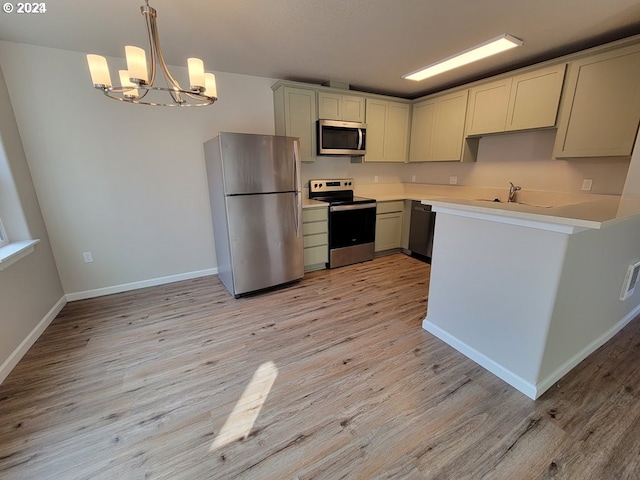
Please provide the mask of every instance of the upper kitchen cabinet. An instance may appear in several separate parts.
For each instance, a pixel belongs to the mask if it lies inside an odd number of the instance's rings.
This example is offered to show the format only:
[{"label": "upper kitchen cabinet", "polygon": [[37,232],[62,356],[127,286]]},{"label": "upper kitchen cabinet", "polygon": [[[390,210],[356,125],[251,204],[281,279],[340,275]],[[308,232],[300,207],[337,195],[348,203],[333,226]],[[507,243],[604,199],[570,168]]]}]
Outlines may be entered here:
[{"label": "upper kitchen cabinet", "polygon": [[365,98],[351,95],[344,95],[320,91],[317,95],[318,99],[318,119],[324,119],[350,121],[358,122],[362,123],[365,122]]},{"label": "upper kitchen cabinet", "polygon": [[566,63],[535,70],[511,77],[507,77],[471,88],[467,119],[467,135],[478,135],[539,128],[554,127],[555,125],[564,78]]},{"label": "upper kitchen cabinet", "polygon": [[299,145],[301,161],[306,162],[313,162],[316,158],[316,139],[315,128],[317,116],[316,109],[316,91],[312,89],[307,89],[278,84],[274,84],[274,101],[275,131],[276,135],[283,135],[295,137],[299,137],[300,141]]},{"label": "upper kitchen cabinet", "polygon": [[413,108],[411,125],[410,162],[437,161],[450,161],[473,160],[468,156],[464,138],[465,128],[465,118],[467,109],[468,89],[445,95],[433,97],[415,104]]},{"label": "upper kitchen cabinet", "polygon": [[505,130],[512,79],[508,78],[487,83],[470,89],[470,97],[467,120],[467,135],[477,135],[489,133],[502,132]]},{"label": "upper kitchen cabinet", "polygon": [[505,131],[511,131],[550,127],[554,127],[556,123],[559,105],[565,76],[566,64],[561,64],[521,74],[513,77],[512,83]]},{"label": "upper kitchen cabinet", "polygon": [[410,104],[367,98],[366,103],[367,142],[366,146],[367,152],[363,160],[371,162],[407,162],[410,126]]},{"label": "upper kitchen cabinet", "polygon": [[626,156],[631,155],[640,119],[640,44],[626,47],[594,55],[571,62],[567,78],[567,86],[560,114],[554,152],[556,158]]}]

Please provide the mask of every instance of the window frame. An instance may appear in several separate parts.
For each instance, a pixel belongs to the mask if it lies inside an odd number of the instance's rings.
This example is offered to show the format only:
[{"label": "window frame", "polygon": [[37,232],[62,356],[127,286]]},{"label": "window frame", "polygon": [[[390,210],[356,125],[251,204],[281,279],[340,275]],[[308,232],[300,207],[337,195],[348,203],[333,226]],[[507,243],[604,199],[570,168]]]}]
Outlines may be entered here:
[{"label": "window frame", "polygon": [[8,244],[9,243],[9,239],[8,237],[5,229],[2,222],[2,220],[0,217],[0,247],[2,247]]}]

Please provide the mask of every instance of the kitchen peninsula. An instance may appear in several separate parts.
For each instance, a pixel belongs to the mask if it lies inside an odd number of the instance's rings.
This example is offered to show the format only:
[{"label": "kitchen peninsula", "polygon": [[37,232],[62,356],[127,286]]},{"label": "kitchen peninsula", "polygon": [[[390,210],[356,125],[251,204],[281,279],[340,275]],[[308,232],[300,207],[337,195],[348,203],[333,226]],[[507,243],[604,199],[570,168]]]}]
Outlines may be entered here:
[{"label": "kitchen peninsula", "polygon": [[537,398],[586,357],[612,337],[640,312],[637,293],[621,301],[621,293],[629,265],[640,260],[640,201],[613,196],[567,205],[534,205],[448,198],[425,200],[437,214],[427,315],[423,323],[425,329],[492,372],[531,398]]}]

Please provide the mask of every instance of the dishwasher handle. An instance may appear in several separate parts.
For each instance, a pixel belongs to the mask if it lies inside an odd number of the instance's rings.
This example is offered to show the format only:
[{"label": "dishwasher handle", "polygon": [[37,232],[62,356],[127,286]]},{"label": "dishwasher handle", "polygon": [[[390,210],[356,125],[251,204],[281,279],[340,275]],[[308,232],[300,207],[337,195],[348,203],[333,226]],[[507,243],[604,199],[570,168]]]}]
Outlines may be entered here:
[{"label": "dishwasher handle", "polygon": [[432,206],[430,205],[426,205],[416,201],[413,201],[413,210],[423,212],[431,212],[432,210]]}]

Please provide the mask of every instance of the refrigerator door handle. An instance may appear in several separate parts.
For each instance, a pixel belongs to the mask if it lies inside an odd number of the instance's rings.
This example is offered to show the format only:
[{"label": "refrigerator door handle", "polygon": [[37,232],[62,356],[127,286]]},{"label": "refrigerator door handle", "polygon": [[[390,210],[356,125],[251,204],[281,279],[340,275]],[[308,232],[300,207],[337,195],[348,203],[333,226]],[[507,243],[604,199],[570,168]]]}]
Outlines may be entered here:
[{"label": "refrigerator door handle", "polygon": [[298,141],[294,139],[293,144],[294,166],[295,192],[295,211],[296,237],[299,239],[301,236],[302,227],[301,223],[302,195],[301,196],[300,173],[298,168],[299,162],[299,148]]}]

